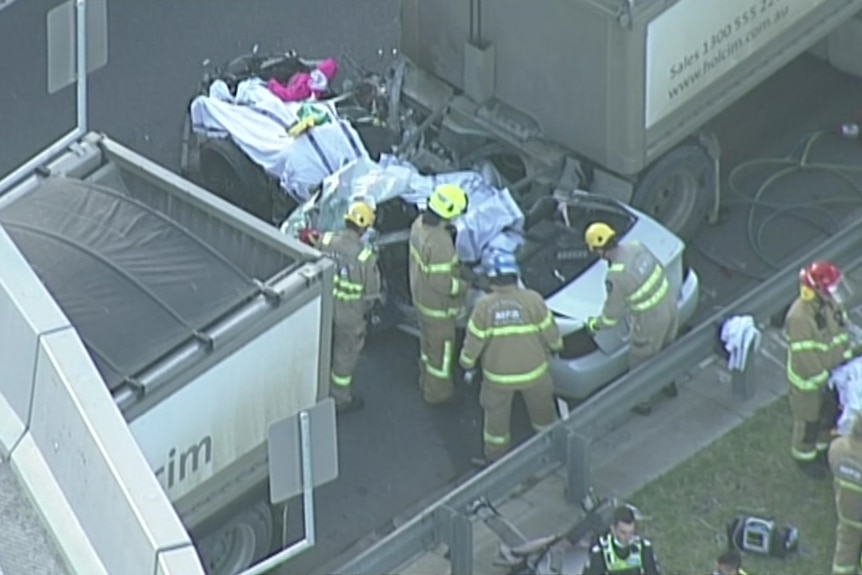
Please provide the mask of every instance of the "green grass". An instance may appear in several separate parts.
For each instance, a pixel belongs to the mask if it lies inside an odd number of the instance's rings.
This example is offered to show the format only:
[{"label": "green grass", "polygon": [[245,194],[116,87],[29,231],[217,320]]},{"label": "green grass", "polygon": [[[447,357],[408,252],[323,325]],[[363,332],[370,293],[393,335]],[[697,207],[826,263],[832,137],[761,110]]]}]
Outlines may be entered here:
[{"label": "green grass", "polygon": [[835,517],[832,483],[829,479],[814,480],[802,475],[789,456],[791,418],[786,400],[779,400],[719,440],[639,491],[631,499],[644,516],[638,529],[653,541],[665,575],[697,575],[711,572],[716,556],[726,548],[726,524],[738,515],[748,513],[798,527],[800,534],[800,551],[786,560],[746,555],[743,566],[754,575],[830,575],[834,541]]}]

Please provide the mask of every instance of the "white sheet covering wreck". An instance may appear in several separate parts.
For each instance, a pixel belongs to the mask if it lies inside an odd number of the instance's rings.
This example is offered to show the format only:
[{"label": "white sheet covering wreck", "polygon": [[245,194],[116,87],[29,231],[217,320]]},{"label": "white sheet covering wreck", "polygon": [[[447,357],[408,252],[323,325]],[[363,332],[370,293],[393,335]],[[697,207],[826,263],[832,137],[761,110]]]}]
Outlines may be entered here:
[{"label": "white sheet covering wreck", "polygon": [[[217,80],[210,87],[208,95],[199,96],[192,101],[190,110],[192,126],[196,133],[214,138],[229,137],[249,158],[280,183],[281,188],[299,201],[307,200],[313,188],[348,162],[369,156],[360,138],[350,123],[339,117],[334,107],[326,102],[317,101],[286,103],[273,94],[261,79],[253,78],[239,83],[234,96],[224,81]],[[289,136],[289,129],[304,120],[314,117],[316,126],[296,137]]]},{"label": "white sheet covering wreck", "polygon": [[[287,221],[282,229],[289,233],[308,226],[331,231],[343,227],[343,216],[351,200],[363,197],[376,204],[398,198],[422,208],[435,187],[445,183],[456,183],[467,192],[470,201],[467,213],[454,222],[457,229],[456,251],[462,262],[479,262],[486,249],[513,251],[520,245],[524,216],[508,190],[493,187],[478,172],[464,171],[424,176],[409,162],[391,155],[382,155],[379,164],[372,161],[359,136],[350,123],[339,116],[334,106],[324,100],[287,104],[271,93],[262,79],[254,78],[239,83],[234,96],[223,81],[213,82],[207,95],[196,98],[191,105],[192,128],[200,135],[219,138],[228,137],[254,162],[279,182],[283,190],[302,203],[308,201],[313,189],[324,183],[322,194],[315,206],[304,206]],[[296,138],[289,135],[290,128],[311,115],[326,118]]]},{"label": "white sheet covering wreck", "polygon": [[399,198],[422,209],[435,186],[452,182],[462,187],[468,194],[468,211],[454,222],[458,232],[456,236],[456,251],[461,262],[480,262],[485,249],[513,252],[521,244],[524,216],[508,190],[491,187],[477,172],[466,171],[426,176],[422,175],[410,163],[384,154],[379,164],[367,158],[353,162],[324,180],[321,196],[317,202],[310,202],[293,213],[282,226],[282,231],[294,235],[302,228],[310,227],[329,231],[343,229],[343,217],[350,203],[358,198],[376,205]]}]

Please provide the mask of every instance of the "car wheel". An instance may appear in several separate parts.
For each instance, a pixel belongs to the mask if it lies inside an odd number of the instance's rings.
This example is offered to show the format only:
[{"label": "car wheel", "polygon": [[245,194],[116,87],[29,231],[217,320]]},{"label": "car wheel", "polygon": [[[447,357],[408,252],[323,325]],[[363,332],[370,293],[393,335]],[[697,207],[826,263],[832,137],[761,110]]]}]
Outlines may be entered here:
[{"label": "car wheel", "polygon": [[229,139],[210,139],[202,143],[200,153],[200,166],[201,178],[205,188],[228,202],[265,221],[273,224],[273,197],[270,183],[261,168],[255,164]]},{"label": "car wheel", "polygon": [[695,144],[687,144],[675,148],[650,167],[637,186],[632,197],[632,205],[655,219],[684,240],[690,239],[702,225],[714,202],[714,190],[716,174],[714,162],[704,149]]},{"label": "car wheel", "polygon": [[232,517],[217,528],[204,536],[198,542],[196,547],[207,575],[234,575],[246,569],[263,558],[269,553],[273,535],[273,521],[269,505],[261,500]]}]

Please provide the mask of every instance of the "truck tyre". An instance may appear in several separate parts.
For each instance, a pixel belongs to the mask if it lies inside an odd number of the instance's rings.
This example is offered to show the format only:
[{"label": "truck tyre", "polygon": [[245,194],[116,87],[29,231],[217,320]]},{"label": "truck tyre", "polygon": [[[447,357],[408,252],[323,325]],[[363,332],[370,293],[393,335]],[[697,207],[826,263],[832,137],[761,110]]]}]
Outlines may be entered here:
[{"label": "truck tyre", "polygon": [[196,546],[207,575],[235,575],[249,567],[269,554],[273,536],[273,521],[270,507],[266,501],[260,500],[224,522],[218,527],[201,538]]},{"label": "truck tyre", "polygon": [[702,225],[714,203],[715,167],[713,159],[699,145],[687,144],[675,148],[652,165],[637,185],[632,198],[632,205],[660,222],[683,240],[689,240]]},{"label": "truck tyre", "polygon": [[270,188],[270,183],[262,169],[251,161],[230,139],[207,139],[201,144],[200,155],[200,169],[202,182],[208,190],[225,200],[251,214],[269,223],[273,223],[273,200]]}]

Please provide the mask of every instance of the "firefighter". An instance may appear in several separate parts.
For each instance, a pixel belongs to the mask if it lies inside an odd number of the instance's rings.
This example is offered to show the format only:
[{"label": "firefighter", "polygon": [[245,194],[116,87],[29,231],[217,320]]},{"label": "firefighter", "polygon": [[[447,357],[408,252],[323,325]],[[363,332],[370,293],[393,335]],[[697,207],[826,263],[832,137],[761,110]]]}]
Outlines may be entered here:
[{"label": "firefighter", "polygon": [[856,417],[849,436],[836,438],[828,449],[828,460],[834,479],[835,500],[838,519],[832,569],[832,575],[855,575],[862,572],[860,561],[860,548],[862,548],[862,417]]},{"label": "firefighter", "polygon": [[521,271],[513,254],[498,252],[488,254],[485,264],[491,291],[478,300],[467,324],[467,330],[459,359],[460,366],[472,373],[480,359],[482,366],[482,387],[478,397],[486,416],[483,431],[485,459],[477,463],[488,464],[502,457],[510,443],[509,428],[514,395],[519,391],[523,395],[533,428],[537,432],[546,429],[557,420],[557,409],[554,400],[554,384],[550,372],[550,354],[564,348],[560,331],[543,298],[536,292],[517,285]]},{"label": "firefighter", "polygon": [[468,202],[466,193],[460,187],[448,184],[437,187],[429,198],[427,208],[412,224],[409,241],[410,262],[409,269],[410,288],[413,304],[418,316],[420,328],[420,378],[419,385],[425,401],[430,404],[442,404],[452,398],[454,389],[452,375],[456,327],[456,320],[464,305],[467,284],[460,278],[460,266],[455,250],[452,231],[452,221],[466,211]]},{"label": "firefighter", "polygon": [[716,560],[716,566],[712,575],[750,575],[747,571],[742,568],[742,558],[740,552],[734,549],[731,549],[719,555]]},{"label": "firefighter", "polygon": [[818,261],[800,270],[800,293],[788,310],[783,327],[788,344],[787,377],[790,385],[789,398],[793,419],[791,455],[806,474],[816,478],[826,477],[825,455],[837,415],[837,401],[834,392],[827,388],[830,371],[852,357],[846,314],[840,302],[848,293],[840,270],[830,262]]},{"label": "firefighter", "polygon": [[375,252],[363,244],[362,236],[375,222],[375,210],[367,203],[355,202],[349,208],[345,216],[345,229],[337,233],[327,232],[319,241],[320,250],[332,257],[338,267],[334,282],[334,306],[331,381],[331,393],[336,403],[337,410],[342,413],[359,409],[365,404],[361,396],[352,392],[352,376],[365,343],[366,329],[366,317],[376,301],[381,298],[381,281]]},{"label": "firefighter", "polygon": [[[678,313],[676,301],[663,267],[650,250],[638,242],[620,244],[616,231],[607,223],[597,222],[587,227],[585,234],[585,241],[588,248],[608,262],[609,266],[605,281],[607,297],[601,316],[587,320],[587,329],[593,333],[602,329],[614,327],[628,316],[630,331],[629,369],[633,369],[655,355],[674,341],[678,332]],[[671,397],[676,394],[675,383],[671,383],[664,391]],[[651,404],[647,402],[637,408],[642,412],[648,412]]]},{"label": "firefighter", "polygon": [[588,562],[581,575],[660,575],[660,571],[651,542],[647,539],[639,537],[636,532],[636,519],[633,509],[628,506],[621,506],[614,510],[611,527],[607,533],[599,538],[590,550]]},{"label": "firefighter", "polygon": [[550,353],[562,350],[563,343],[558,327],[543,299],[537,292],[519,286],[520,271],[514,255],[506,253],[496,253],[489,256],[486,265],[491,291],[478,300],[468,322],[464,343],[459,358],[460,365],[470,373],[481,359],[482,375],[480,403],[484,411],[484,459],[476,463],[486,464],[500,458],[510,446],[510,420],[512,400],[517,391],[523,395],[532,425],[537,432],[546,429],[556,421],[557,417],[553,383],[549,369]]}]

